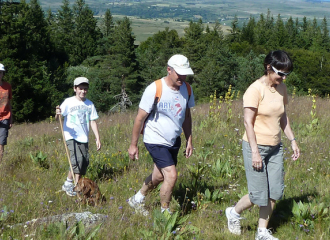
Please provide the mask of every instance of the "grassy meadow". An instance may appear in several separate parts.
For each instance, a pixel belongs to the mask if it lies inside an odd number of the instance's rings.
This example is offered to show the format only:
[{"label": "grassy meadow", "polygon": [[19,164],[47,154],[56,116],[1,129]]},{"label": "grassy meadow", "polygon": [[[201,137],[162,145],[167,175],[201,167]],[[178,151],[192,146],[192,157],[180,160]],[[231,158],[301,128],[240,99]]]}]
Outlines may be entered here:
[{"label": "grassy meadow", "polygon": [[[0,239],[87,239],[88,231],[73,231],[64,224],[25,225],[9,228],[18,223],[24,223],[33,219],[66,213],[87,211],[108,215],[107,220],[98,228],[91,229],[96,239],[254,239],[258,216],[258,208],[254,207],[242,214],[247,219],[242,221],[243,232],[241,236],[231,235],[227,229],[227,222],[224,212],[226,207],[234,205],[247,191],[241,148],[241,138],[244,132],[242,112],[242,100],[229,91],[224,99],[211,99],[210,104],[200,104],[193,108],[193,140],[195,151],[191,158],[185,160],[181,148],[178,163],[178,178],[170,208],[175,212],[171,217],[159,214],[160,210],[158,189],[154,190],[147,199],[146,205],[152,215],[145,217],[134,213],[133,209],[128,206],[126,200],[138,191],[144,179],[152,171],[152,160],[140,140],[140,157],[138,161],[130,161],[127,152],[136,111],[101,116],[98,122],[102,144],[102,150],[97,153],[92,132],[90,138],[90,166],[86,176],[95,180],[108,201],[101,206],[95,207],[80,205],[74,197],[70,197],[60,190],[67,173],[68,165],[59,124],[51,118],[46,121],[33,124],[28,123],[12,126],[3,161],[0,167]],[[330,126],[330,109],[329,100],[306,96],[291,98],[287,111],[302,153],[300,159],[294,163],[290,158],[291,152],[289,141],[283,135],[283,143],[285,147],[285,196],[277,204],[269,225],[275,236],[282,240],[313,239],[330,239],[329,221],[330,189],[330,170],[328,137]]]}]

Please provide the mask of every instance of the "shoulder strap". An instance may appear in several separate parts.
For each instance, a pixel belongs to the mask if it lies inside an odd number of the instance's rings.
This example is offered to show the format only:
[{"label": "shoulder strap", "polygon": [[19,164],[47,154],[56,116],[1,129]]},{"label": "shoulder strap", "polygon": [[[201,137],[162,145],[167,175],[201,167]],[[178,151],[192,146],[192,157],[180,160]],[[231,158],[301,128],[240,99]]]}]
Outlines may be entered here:
[{"label": "shoulder strap", "polygon": [[155,98],[154,102],[157,103],[159,102],[162,94],[162,83],[161,79],[157,79],[159,80],[155,80],[156,87],[156,91]]},{"label": "shoulder strap", "polygon": [[190,84],[185,81],[186,87],[187,87],[188,95],[188,101],[189,101],[191,94],[191,88]]}]

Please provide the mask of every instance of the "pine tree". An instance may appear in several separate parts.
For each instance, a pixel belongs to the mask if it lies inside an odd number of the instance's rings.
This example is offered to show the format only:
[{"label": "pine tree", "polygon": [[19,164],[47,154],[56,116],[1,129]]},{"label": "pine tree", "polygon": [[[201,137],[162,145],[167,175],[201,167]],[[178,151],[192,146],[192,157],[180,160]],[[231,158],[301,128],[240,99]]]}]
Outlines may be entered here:
[{"label": "pine tree", "polygon": [[237,15],[235,15],[233,21],[231,23],[231,27],[230,34],[229,38],[228,38],[230,42],[239,42],[240,40],[241,31],[240,30],[238,26],[238,20]]},{"label": "pine tree", "polygon": [[242,34],[241,41],[247,41],[249,44],[254,45],[255,43],[255,35],[254,30],[255,32],[256,23],[254,17],[250,16],[250,18],[247,24],[242,29]]},{"label": "pine tree", "polygon": [[160,31],[147,39],[146,41],[141,43],[137,49],[137,56],[139,64],[140,72],[144,85],[148,85],[148,84],[166,74],[166,68],[168,59],[174,54],[182,52],[181,47],[182,43],[176,30],[170,30],[166,27],[164,31]]},{"label": "pine tree", "polygon": [[79,64],[88,57],[94,56],[96,52],[97,46],[97,42],[102,36],[100,30],[97,26],[97,20],[94,18],[92,10],[86,5],[84,0],[76,0],[76,1],[73,7],[73,13],[75,26],[74,30],[73,39],[72,52],[70,56],[70,61],[74,66]]},{"label": "pine tree", "polygon": [[108,37],[112,34],[114,26],[113,18],[111,14],[110,9],[107,9],[105,13],[104,17],[102,21],[102,32],[105,37]]},{"label": "pine tree", "polygon": [[58,11],[56,22],[56,26],[57,26],[56,30],[52,36],[55,46],[61,57],[61,62],[64,62],[69,61],[69,55],[70,57],[73,53],[72,51],[74,42],[73,35],[74,29],[74,25],[73,12],[70,6],[69,0],[63,0],[61,8]]},{"label": "pine tree", "polygon": [[204,27],[203,26],[202,20],[201,19],[197,22],[190,22],[188,27],[183,30],[185,31],[184,38],[184,45],[183,54],[188,58],[196,73],[200,72],[203,67],[203,65],[199,62],[201,58],[205,53],[207,49],[207,46],[205,46],[203,36]]},{"label": "pine tree", "polygon": [[286,30],[285,30],[283,21],[279,13],[278,16],[278,17],[273,29],[270,39],[268,42],[269,46],[273,49],[275,49],[280,48],[284,46],[288,38],[288,36]]},{"label": "pine tree", "polygon": [[293,48],[295,45],[295,40],[297,36],[298,32],[298,29],[297,29],[295,24],[292,18],[293,17],[290,17],[285,25],[285,27],[287,34],[287,38],[285,42],[284,41],[284,46],[288,48]]},{"label": "pine tree", "polygon": [[127,16],[121,20],[117,21],[114,31],[113,38],[113,44],[109,51],[110,55],[109,76],[110,92],[112,96],[114,96],[121,93],[123,88],[125,88],[126,92],[131,100],[133,102],[137,102],[139,92],[141,88],[141,80],[137,72],[138,68],[138,63],[136,59],[135,48],[134,44],[135,38],[132,32],[131,23]]},{"label": "pine tree", "polygon": [[329,52],[330,50],[330,40],[329,31],[327,23],[327,21],[326,17],[324,17],[321,24],[322,40],[321,46],[327,51]]}]

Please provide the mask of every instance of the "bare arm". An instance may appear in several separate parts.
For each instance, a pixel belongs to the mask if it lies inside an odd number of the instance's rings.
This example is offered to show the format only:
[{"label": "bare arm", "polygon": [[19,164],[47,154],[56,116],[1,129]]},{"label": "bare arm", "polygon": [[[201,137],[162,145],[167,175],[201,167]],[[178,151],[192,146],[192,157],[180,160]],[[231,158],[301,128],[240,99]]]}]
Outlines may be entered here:
[{"label": "bare arm", "polygon": [[257,111],[257,108],[251,108],[248,107],[244,108],[244,124],[246,131],[247,137],[251,148],[252,154],[252,166],[256,169],[261,169],[262,167],[262,159],[259,152],[257,144],[256,137],[254,129],[254,125]]},{"label": "bare arm", "polygon": [[144,110],[140,108],[139,107],[138,113],[135,119],[133,127],[131,142],[130,146],[128,150],[129,156],[132,160],[138,159],[138,141],[140,133],[142,129],[144,123],[146,119],[149,114]]},{"label": "bare arm", "polygon": [[99,133],[97,124],[95,120],[92,120],[91,123],[91,127],[95,136],[97,150],[98,152],[101,148],[101,145]]},{"label": "bare arm", "polygon": [[190,108],[187,108],[186,110],[185,117],[185,121],[184,121],[182,126],[185,136],[187,142],[186,145],[186,158],[188,158],[192,155],[193,151],[192,138],[192,120]]},{"label": "bare arm", "polygon": [[9,102],[9,110],[11,114],[9,115],[11,116],[9,120],[9,129],[12,127],[13,119],[12,104],[12,99],[10,99]]},{"label": "bare arm", "polygon": [[285,111],[280,120],[280,124],[281,128],[282,129],[284,133],[290,141],[291,142],[291,146],[293,151],[293,155],[291,156],[294,161],[298,159],[300,155],[300,150],[294,137],[293,131],[292,131],[289,120],[287,116],[286,111]]}]

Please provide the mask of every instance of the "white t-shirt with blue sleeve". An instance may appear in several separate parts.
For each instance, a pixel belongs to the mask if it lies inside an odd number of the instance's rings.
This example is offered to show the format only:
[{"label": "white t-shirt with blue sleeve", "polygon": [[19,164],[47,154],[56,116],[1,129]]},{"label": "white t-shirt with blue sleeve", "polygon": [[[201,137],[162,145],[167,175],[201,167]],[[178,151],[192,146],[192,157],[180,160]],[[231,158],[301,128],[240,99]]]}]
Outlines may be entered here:
[{"label": "white t-shirt with blue sleeve", "polygon": [[79,142],[84,143],[88,143],[89,127],[89,122],[98,119],[98,115],[94,105],[90,100],[86,99],[84,101],[80,101],[74,96],[64,100],[60,107],[62,115],[65,116],[63,129],[65,138],[67,140],[73,139]]},{"label": "white t-shirt with blue sleeve", "polygon": [[167,85],[163,77],[162,80],[162,94],[160,100],[157,104],[156,111],[152,111],[156,92],[156,86],[155,82],[151,83],[145,90],[140,102],[139,107],[149,113],[151,112],[146,121],[143,137],[143,142],[151,144],[158,144],[168,146],[173,146],[177,138],[182,132],[182,125],[185,119],[186,107],[190,108],[195,105],[193,91],[191,91],[191,95],[188,102],[189,95],[185,82],[178,91],[173,90],[167,86]]}]

